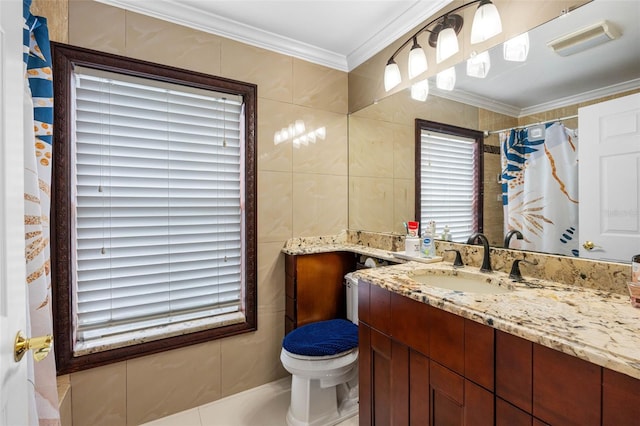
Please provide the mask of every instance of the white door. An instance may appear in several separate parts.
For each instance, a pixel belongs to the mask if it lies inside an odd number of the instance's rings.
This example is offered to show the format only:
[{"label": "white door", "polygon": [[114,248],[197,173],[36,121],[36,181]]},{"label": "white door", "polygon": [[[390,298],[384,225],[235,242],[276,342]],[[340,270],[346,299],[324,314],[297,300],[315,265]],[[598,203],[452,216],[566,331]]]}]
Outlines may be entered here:
[{"label": "white door", "polygon": [[24,244],[23,135],[23,87],[22,44],[22,0],[0,0],[0,372],[1,376],[0,401],[0,425],[27,425],[27,365],[25,357],[19,364],[14,361],[13,353],[15,336],[19,330],[26,331],[26,300]]},{"label": "white door", "polygon": [[633,255],[640,254],[640,93],[604,102],[579,109],[579,207],[580,257],[630,262]]}]

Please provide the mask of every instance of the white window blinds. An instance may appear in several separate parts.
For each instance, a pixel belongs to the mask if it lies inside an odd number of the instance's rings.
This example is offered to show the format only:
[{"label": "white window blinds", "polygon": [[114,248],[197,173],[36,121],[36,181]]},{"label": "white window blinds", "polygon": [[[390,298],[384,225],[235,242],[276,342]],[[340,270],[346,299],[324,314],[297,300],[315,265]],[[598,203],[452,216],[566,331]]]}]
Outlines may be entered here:
[{"label": "white window blinds", "polygon": [[477,144],[474,139],[454,136],[421,129],[420,168],[420,223],[425,224],[431,220],[435,221],[439,231],[448,224],[453,241],[464,242],[474,231],[477,227],[477,210],[476,206],[478,202],[476,180],[477,173],[476,154]]},{"label": "white window blinds", "polygon": [[75,352],[80,354],[94,346],[118,347],[141,341],[181,334],[191,327],[210,328],[216,324],[242,321],[241,293],[244,280],[242,269],[243,254],[242,175],[243,142],[241,138],[242,99],[235,96],[85,68],[76,67],[74,80],[75,132],[73,179],[74,183],[74,267],[76,339]]}]

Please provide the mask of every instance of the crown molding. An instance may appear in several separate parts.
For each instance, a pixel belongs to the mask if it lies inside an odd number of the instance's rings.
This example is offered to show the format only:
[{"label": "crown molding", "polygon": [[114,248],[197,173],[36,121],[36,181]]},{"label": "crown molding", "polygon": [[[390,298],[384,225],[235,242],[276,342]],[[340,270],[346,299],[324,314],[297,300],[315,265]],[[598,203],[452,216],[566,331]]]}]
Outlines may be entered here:
[{"label": "crown molding", "polygon": [[521,117],[581,103],[590,101],[601,98],[618,94],[627,91],[640,88],[640,78],[600,88],[585,92],[572,96],[566,97],[521,109],[518,117]]},{"label": "crown molding", "polygon": [[[452,91],[441,90],[436,87],[432,87],[430,90],[430,94],[443,98],[455,101],[513,117],[518,117],[520,113],[521,109],[511,105],[497,101],[493,99],[456,89]],[[434,84],[431,80],[430,84]]]},{"label": "crown molding", "polygon": [[262,48],[295,57],[342,71],[348,71],[347,60],[345,56],[295,40],[249,26],[229,19],[169,0],[158,0],[141,2],[133,0],[96,0],[98,2],[160,19]]},{"label": "crown molding", "polygon": [[513,117],[518,118],[524,117],[535,114],[594,100],[640,88],[640,78],[596,89],[579,94],[558,99],[529,107],[521,108],[511,105],[493,100],[493,99],[456,89],[452,91],[446,91],[435,88],[431,88],[431,94],[443,98],[463,103]]},{"label": "crown molding", "polygon": [[230,19],[170,0],[139,1],[133,0],[95,0],[101,3],[164,20],[279,53],[291,56],[342,71],[349,72],[382,50],[452,1],[453,0],[422,0],[418,1],[371,38],[347,56],[340,54],[235,21]]},{"label": "crown molding", "polygon": [[394,42],[435,14],[454,0],[432,0],[428,1],[422,0],[417,2],[400,15],[392,22],[347,56],[348,71],[351,71]]}]

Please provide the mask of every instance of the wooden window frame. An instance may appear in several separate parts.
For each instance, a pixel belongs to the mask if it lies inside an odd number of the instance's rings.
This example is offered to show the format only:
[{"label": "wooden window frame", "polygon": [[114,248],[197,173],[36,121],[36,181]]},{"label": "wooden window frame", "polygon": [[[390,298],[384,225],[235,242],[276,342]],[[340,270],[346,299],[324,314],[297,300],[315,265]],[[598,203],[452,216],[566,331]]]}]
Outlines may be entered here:
[{"label": "wooden window frame", "polygon": [[477,145],[476,150],[477,171],[476,176],[476,183],[478,190],[478,200],[476,208],[477,222],[477,229],[473,232],[483,232],[484,178],[484,163],[483,159],[484,151],[484,134],[480,131],[432,121],[420,119],[415,119],[415,217],[417,221],[421,216],[421,201],[420,197],[421,191],[421,132],[424,130],[436,132],[455,136],[464,137],[475,140]]},{"label": "wooden window frame", "polygon": [[[257,330],[257,176],[256,172],[257,122],[257,88],[255,84],[241,82],[168,66],[58,43],[52,43],[54,90],[54,137],[51,218],[51,262],[55,351],[58,374],[65,374],[177,348]],[[118,73],[243,96],[245,106],[245,155],[244,159],[245,225],[245,281],[243,291],[245,322],[204,330],[76,357],[73,356],[72,265],[72,231],[70,198],[71,184],[70,162],[72,126],[71,74],[75,65],[96,68]]]}]

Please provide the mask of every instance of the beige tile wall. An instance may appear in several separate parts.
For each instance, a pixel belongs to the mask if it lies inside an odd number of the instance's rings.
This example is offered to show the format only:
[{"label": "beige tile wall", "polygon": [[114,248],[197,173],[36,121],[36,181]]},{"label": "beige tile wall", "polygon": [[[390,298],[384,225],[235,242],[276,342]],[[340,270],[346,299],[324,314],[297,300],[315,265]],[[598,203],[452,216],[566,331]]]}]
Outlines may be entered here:
[{"label": "beige tile wall", "polygon": [[[102,51],[258,84],[258,331],[71,374],[73,424],[78,425],[134,425],[186,409],[284,377],[286,373],[279,360],[280,345],[284,331],[284,261],[280,250],[287,239],[293,236],[332,234],[348,227],[348,163],[347,74],[321,66],[92,1],[80,0],[56,0],[59,5],[43,0],[35,0],[40,14],[49,17],[52,40]],[[324,126],[326,138],[295,148],[289,143],[273,144],[274,132],[298,120],[304,120],[307,132]],[[68,14],[59,12],[58,6],[68,6]]]}]

